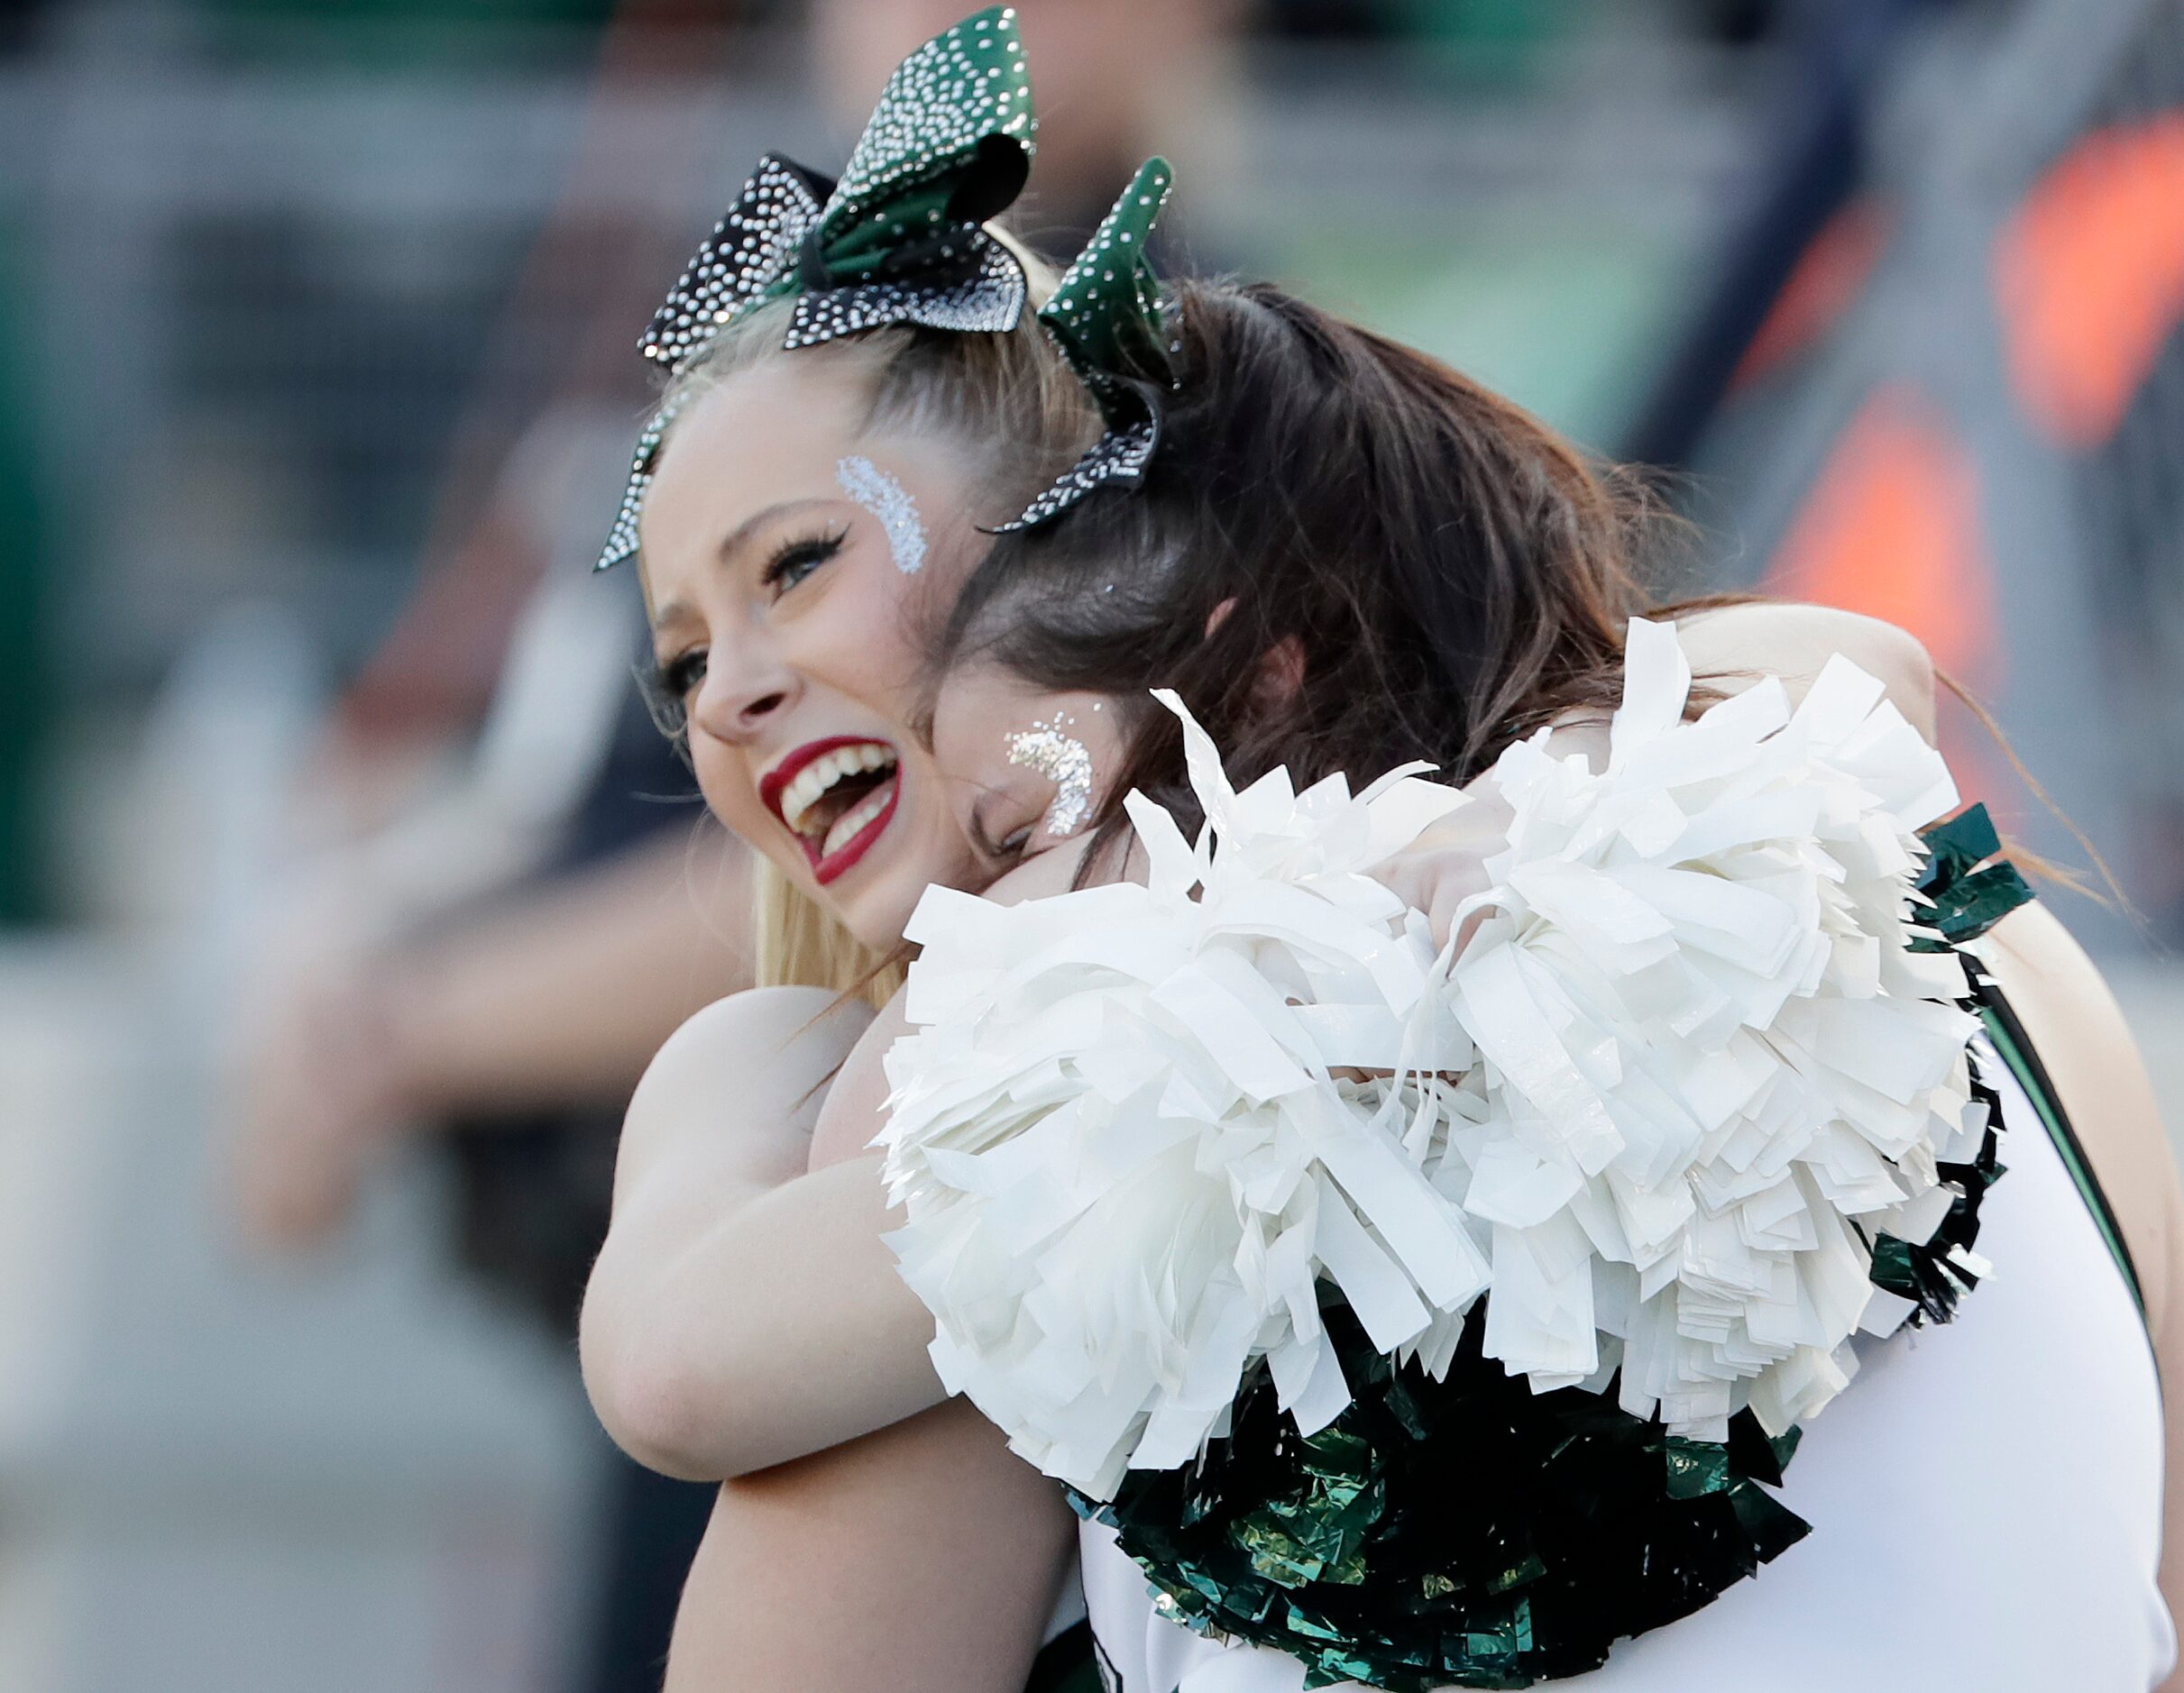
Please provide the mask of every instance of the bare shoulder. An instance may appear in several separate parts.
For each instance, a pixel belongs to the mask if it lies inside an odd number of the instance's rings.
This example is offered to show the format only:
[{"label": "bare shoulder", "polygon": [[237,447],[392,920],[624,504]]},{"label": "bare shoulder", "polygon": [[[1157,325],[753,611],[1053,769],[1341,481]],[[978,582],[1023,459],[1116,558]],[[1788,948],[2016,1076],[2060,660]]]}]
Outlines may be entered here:
[{"label": "bare shoulder", "polygon": [[2178,1260],[2176,1233],[2184,1199],[2152,1081],[2119,1005],[2097,966],[2051,911],[2036,901],[2003,919],[1982,948],[1983,958],[2024,1025],[2051,1077],[2121,1226],[2142,1281],[2150,1324],[2160,1333],[2171,1309],[2170,1266]]},{"label": "bare shoulder", "polygon": [[805,1119],[818,1109],[815,1094],[848,1055],[873,1014],[869,1008],[816,988],[775,986],[748,990],[725,997],[696,1011],[671,1035],[649,1065],[632,1098],[624,1126],[623,1161],[642,1154],[650,1143],[677,1135],[693,1121],[716,1125],[731,1106],[739,1116],[753,1111],[777,1117],[785,1110]]},{"label": "bare shoulder", "polygon": [[821,1105],[814,1126],[810,1158],[811,1168],[817,1169],[867,1153],[873,1138],[884,1122],[888,1087],[884,1068],[887,1048],[911,1027],[904,1011],[904,993],[899,990],[876,1014],[868,1019]]},{"label": "bare shoulder", "polygon": [[1901,627],[1877,618],[1831,608],[1782,601],[1761,600],[1710,609],[1678,619],[1675,627],[1695,673],[1734,692],[1739,675],[1774,674],[1782,678],[1794,698],[1801,694],[1832,656],[1842,655],[1885,683],[1889,698],[1930,743],[1933,740],[1935,673],[1930,654],[1917,638]]},{"label": "bare shoulder", "polygon": [[870,1016],[869,1010],[855,1002],[838,1004],[838,996],[816,987],[775,986],[745,990],[710,1003],[686,1019],[662,1046],[647,1070],[640,1089],[670,1084],[692,1071],[709,1072],[718,1066],[778,1062],[788,1055],[837,1049],[845,1053]]}]

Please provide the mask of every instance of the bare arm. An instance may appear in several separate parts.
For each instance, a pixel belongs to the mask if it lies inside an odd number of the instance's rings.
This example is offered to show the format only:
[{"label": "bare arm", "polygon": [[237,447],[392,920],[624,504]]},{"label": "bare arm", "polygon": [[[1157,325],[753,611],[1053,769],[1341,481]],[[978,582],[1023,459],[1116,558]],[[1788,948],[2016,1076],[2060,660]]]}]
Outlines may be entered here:
[{"label": "bare arm", "polygon": [[[738,995],[694,1017],[659,1054],[632,1103],[618,1167],[613,1224],[587,1294],[581,1340],[586,1381],[602,1421],[624,1449],[653,1467],[694,1478],[740,1474],[776,1457],[735,1441],[737,1423],[803,1427],[812,1455],[726,1484],[687,1581],[669,1663],[668,1689],[889,1689],[1010,1693],[1022,1687],[1073,1546],[1072,1521],[1052,1485],[1008,1452],[1000,1436],[967,1404],[931,1406],[941,1397],[916,1338],[931,1326],[895,1275],[883,1243],[880,1182],[867,1160],[802,1178],[822,1092],[870,1014],[815,990],[771,989]],[[827,1357],[850,1385],[866,1383],[859,1332],[895,1359],[913,1391],[875,1408],[859,1397],[850,1418],[794,1363],[814,1318],[832,1323]],[[850,1297],[834,1303],[825,1290],[839,1281]]]},{"label": "bare arm", "polygon": [[[1052,1484],[1008,1451],[1001,1435],[964,1401],[945,1403],[922,1347],[931,1324],[919,1307],[853,1353],[840,1371],[779,1371],[785,1379],[761,1385],[770,1398],[804,1392],[808,1403],[778,1405],[785,1426],[813,1428],[847,1416],[878,1431],[725,1484],[682,1595],[665,1693],[706,1693],[715,1688],[856,1690],[884,1686],[899,1693],[1015,1693],[1023,1685],[1075,1544],[1073,1521]],[[830,1088],[810,1153],[815,1173],[796,1185],[848,1180],[876,1213],[881,1186],[877,1158],[867,1150],[887,1094],[880,1060],[904,1024],[898,1002],[871,1021]],[[1000,897],[1060,891],[1074,870],[1076,855],[1063,848],[1015,875]],[[901,1286],[888,1257],[884,1277],[891,1300]],[[785,1298],[769,1303],[776,1314],[804,1304]],[[843,1275],[867,1274],[861,1254]],[[763,1357],[767,1341],[752,1336],[752,1355]]]},{"label": "bare arm", "polygon": [[[871,1335],[914,1337],[923,1311],[895,1277],[883,1242],[881,1194],[867,1171],[847,1169],[802,1180],[821,1092],[870,1015],[817,989],[773,988],[734,995],[693,1016],[660,1051],[632,1101],[619,1156],[610,1229],[588,1286],[579,1340],[586,1383],[603,1425],[633,1457],[668,1474],[718,1480],[854,1436],[872,1425],[826,1416],[824,1397],[800,1392],[809,1368],[855,1376],[858,1350]],[[809,1444],[759,1447],[739,1437],[746,1425],[764,1431],[818,1414]]]},{"label": "bare arm", "polygon": [[1762,674],[1775,674],[1784,682],[1793,700],[1799,700],[1832,655],[1845,655],[1885,684],[1888,697],[1931,746],[1935,741],[1935,676],[1930,655],[1914,637],[1895,626],[1862,615],[1823,607],[1774,601],[1756,601],[1702,611],[1677,620],[1677,633],[1695,673],[1730,693]]},{"label": "bare arm", "polygon": [[[925,1351],[933,1332],[930,1315],[900,1280],[883,1235],[901,1220],[886,1208],[876,1156],[867,1151],[887,1093],[881,1060],[904,1024],[897,1001],[867,1023],[848,1011],[799,1045],[785,1046],[795,1023],[830,1002],[816,990],[770,989],[737,996],[692,1019],[647,1073],[626,1124],[610,1232],[587,1291],[581,1339],[586,1383],[601,1422],[627,1452],[662,1472],[702,1480],[740,1476],[813,1453],[938,1405],[945,1396]],[[1039,856],[988,892],[1001,899],[1032,897],[1067,887],[1079,855],[1068,845]],[[828,1079],[822,1104],[810,1091]]]},{"label": "bare arm", "polygon": [[668,1665],[665,1693],[1019,1693],[1074,1549],[1073,1520],[1054,1486],[1007,1450],[998,1432],[959,1400],[795,1462],[724,1485],[684,1592]]}]

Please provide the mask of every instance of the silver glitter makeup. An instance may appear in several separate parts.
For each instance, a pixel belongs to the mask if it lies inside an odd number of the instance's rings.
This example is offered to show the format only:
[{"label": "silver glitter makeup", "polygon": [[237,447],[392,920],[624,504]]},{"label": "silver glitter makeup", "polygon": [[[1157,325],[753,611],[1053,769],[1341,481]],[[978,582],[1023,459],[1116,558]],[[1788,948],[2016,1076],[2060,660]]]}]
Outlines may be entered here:
[{"label": "silver glitter makeup", "polygon": [[1050,723],[1033,722],[1030,730],[1013,733],[1007,738],[1009,763],[1033,769],[1054,782],[1057,792],[1041,823],[1049,833],[1063,837],[1074,832],[1083,820],[1090,802],[1093,773],[1090,755],[1084,743],[1066,732],[1075,719],[1059,711]]},{"label": "silver glitter makeup", "polygon": [[904,574],[919,572],[926,557],[926,537],[913,498],[896,479],[863,456],[849,456],[838,461],[838,480],[847,496],[872,513],[882,523],[896,568]]}]

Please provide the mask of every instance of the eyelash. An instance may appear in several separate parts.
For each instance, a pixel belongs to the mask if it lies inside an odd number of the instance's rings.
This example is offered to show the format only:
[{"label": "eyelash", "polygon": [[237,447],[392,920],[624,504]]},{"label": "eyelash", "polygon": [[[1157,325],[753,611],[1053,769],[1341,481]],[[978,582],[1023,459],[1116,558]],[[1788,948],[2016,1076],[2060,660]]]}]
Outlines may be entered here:
[{"label": "eyelash", "polygon": [[656,682],[659,691],[665,698],[680,705],[702,679],[708,654],[707,648],[698,647],[683,653],[657,669]]},{"label": "eyelash", "polygon": [[693,673],[693,666],[702,666],[705,657],[704,648],[694,648],[664,663],[658,661],[638,667],[638,680],[647,709],[658,730],[679,747],[686,748],[688,737],[687,700],[689,690],[696,685],[700,675]]},{"label": "eyelash", "polygon": [[[845,526],[821,535],[785,543],[775,554],[761,574],[761,580],[766,586],[785,593],[839,552],[848,534]],[[791,581],[784,581],[799,563],[805,567]]]},{"label": "eyelash", "polygon": [[987,834],[980,821],[975,816],[971,821],[975,837],[974,845],[984,857],[993,860],[1020,857],[1034,830],[1029,825],[1014,832],[1004,841],[996,844]]}]

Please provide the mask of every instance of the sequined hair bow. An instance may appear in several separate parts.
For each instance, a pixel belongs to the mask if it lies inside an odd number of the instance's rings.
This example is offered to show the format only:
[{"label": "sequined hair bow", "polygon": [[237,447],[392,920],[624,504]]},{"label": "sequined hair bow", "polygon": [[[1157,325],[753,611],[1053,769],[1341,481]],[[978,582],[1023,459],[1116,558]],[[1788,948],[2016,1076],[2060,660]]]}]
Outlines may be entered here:
[{"label": "sequined hair bow", "polygon": [[[1028,177],[1036,127],[1028,74],[1012,7],[992,6],[967,18],[913,52],[893,73],[839,183],[778,155],[767,154],[656,313],[640,345],[644,357],[678,375],[729,325],[765,301],[796,296],[783,345],[791,350],[858,331],[903,323],[959,332],[1008,332],[1021,320],[1027,283],[1016,258],[981,226],[1014,202]],[[606,569],[638,551],[638,520],[672,410],[662,408],[642,435],[619,513],[597,569]]]},{"label": "sequined hair bow", "polygon": [[1053,519],[1100,487],[1136,487],[1159,444],[1166,394],[1175,386],[1181,349],[1174,305],[1151,264],[1146,247],[1174,178],[1169,161],[1155,156],[1142,165],[1037,315],[1094,400],[1105,426],[1100,439],[1066,472],[996,534],[1027,529]]}]

